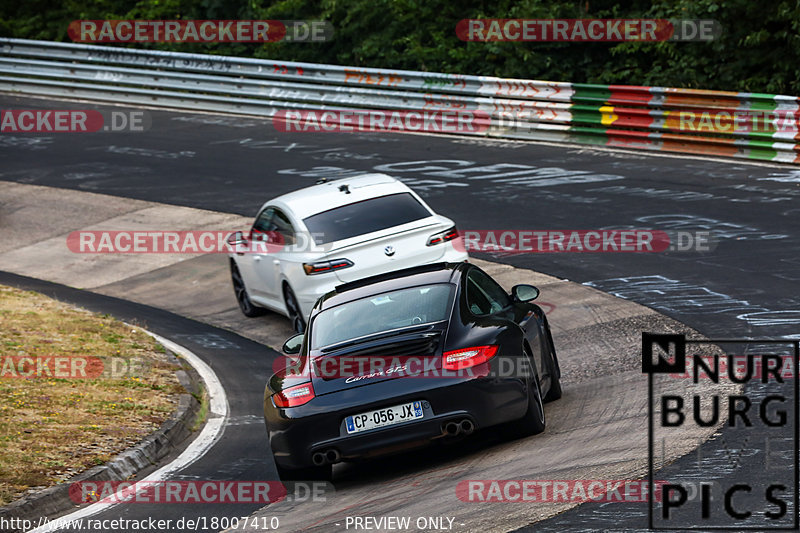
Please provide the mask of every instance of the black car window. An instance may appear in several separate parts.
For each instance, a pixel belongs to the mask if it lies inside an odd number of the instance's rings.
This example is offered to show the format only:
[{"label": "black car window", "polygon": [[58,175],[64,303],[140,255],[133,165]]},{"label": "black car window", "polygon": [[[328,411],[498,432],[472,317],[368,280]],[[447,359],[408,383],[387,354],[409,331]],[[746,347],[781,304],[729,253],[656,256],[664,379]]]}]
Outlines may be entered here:
[{"label": "black car window", "polygon": [[265,209],[257,216],[252,228],[251,235],[252,239],[264,240],[269,230],[274,211],[274,208],[270,208]]},{"label": "black car window", "polygon": [[295,243],[295,231],[291,223],[286,215],[281,211],[275,208],[270,227],[270,231],[280,234],[283,238],[283,244],[289,245]]},{"label": "black car window", "polygon": [[402,289],[366,297],[345,303],[321,312],[314,318],[311,329],[313,350],[346,341],[378,333],[411,326],[446,320],[449,315],[452,288],[451,284],[435,284]]},{"label": "black car window", "polygon": [[303,221],[317,244],[330,243],[408,223],[432,216],[428,209],[409,193],[399,193],[365,200],[342,206],[307,217]]},{"label": "black car window", "polygon": [[251,234],[251,239],[269,242],[281,242],[281,244],[294,244],[296,240],[294,228],[286,215],[278,209],[273,207],[268,207],[259,214],[253,226]]},{"label": "black car window", "polygon": [[466,289],[466,299],[468,307],[473,314],[481,316],[496,313],[510,305],[510,299],[504,290],[493,280],[486,274],[480,270],[474,268],[467,274]]}]

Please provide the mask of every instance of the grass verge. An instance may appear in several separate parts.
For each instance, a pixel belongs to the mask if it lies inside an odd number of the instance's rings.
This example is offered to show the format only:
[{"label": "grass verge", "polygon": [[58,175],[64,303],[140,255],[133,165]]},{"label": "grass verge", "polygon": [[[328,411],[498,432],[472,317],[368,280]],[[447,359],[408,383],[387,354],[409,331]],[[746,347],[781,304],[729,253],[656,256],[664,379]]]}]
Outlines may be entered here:
[{"label": "grass verge", "polygon": [[175,366],[168,361],[164,348],[144,332],[105,315],[98,315],[51,299],[39,294],[0,285],[0,505],[5,505],[30,491],[57,484],[86,469],[106,462],[116,454],[137,443],[160,426],[176,408],[179,396],[184,390],[175,376]]}]

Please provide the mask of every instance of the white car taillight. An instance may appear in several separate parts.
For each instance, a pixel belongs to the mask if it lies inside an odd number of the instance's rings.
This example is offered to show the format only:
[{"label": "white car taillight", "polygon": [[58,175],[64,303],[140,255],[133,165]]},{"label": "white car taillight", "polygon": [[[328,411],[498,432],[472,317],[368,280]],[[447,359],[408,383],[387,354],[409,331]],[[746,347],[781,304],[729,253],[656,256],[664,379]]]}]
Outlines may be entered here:
[{"label": "white car taillight", "polygon": [[430,236],[427,242],[427,246],[431,246],[439,244],[453,240],[459,237],[459,234],[455,226],[454,226],[444,231]]},{"label": "white car taillight", "polygon": [[354,263],[348,259],[342,258],[328,261],[324,261],[312,263],[303,263],[303,268],[306,274],[309,275],[321,274],[335,270],[352,267]]}]

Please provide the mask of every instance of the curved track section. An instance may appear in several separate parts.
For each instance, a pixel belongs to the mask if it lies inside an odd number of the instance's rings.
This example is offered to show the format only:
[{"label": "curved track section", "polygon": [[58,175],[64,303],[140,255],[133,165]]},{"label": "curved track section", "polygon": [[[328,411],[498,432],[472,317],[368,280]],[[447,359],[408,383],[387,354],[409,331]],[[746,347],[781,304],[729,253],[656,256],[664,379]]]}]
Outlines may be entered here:
[{"label": "curved track section", "polygon": [[[79,228],[129,215],[133,224],[152,220],[176,224],[162,229],[200,229],[195,226],[236,221],[214,212],[206,218],[185,218],[144,202],[153,201],[251,215],[264,199],[311,183],[321,175],[376,170],[396,174],[422,193],[435,209],[454,218],[462,229],[560,229],[637,228],[709,230],[720,240],[714,252],[646,254],[529,254],[501,258],[505,263],[566,276],[661,311],[709,336],[772,335],[796,334],[799,320],[790,313],[800,307],[794,293],[798,255],[797,209],[790,207],[797,194],[797,173],[790,169],[616,153],[517,143],[500,143],[398,135],[369,136],[277,134],[265,123],[251,119],[152,112],[153,126],[149,133],[58,137],[3,137],[3,152],[10,156],[0,179],[125,196],[132,200],[85,201],[94,211],[73,207],[57,228],[37,217],[48,193],[56,204],[63,192],[5,184],[3,225],[26,223],[35,236],[18,234],[5,246],[2,268],[14,267],[45,278],[70,269],[49,266],[43,257],[23,263],[25,246],[35,240],[57,245],[76,217],[95,217]],[[562,505],[479,504],[460,502],[454,492],[459,479],[617,479],[645,474],[646,405],[639,357],[641,331],[678,330],[682,326],[651,311],[555,278],[528,273],[529,279],[542,287],[544,300],[555,306],[550,315],[565,375],[565,399],[547,406],[548,432],[531,439],[509,442],[488,434],[462,446],[339,469],[334,500],[314,509],[266,507],[260,515],[282,514],[287,529],[329,528],[350,516],[454,516],[457,530],[505,530],[526,525],[565,509]],[[205,295],[203,310],[183,298],[196,286],[228,286],[223,258],[210,256],[175,261],[114,269],[114,260],[71,258],[93,290],[150,303],[230,327],[246,322],[225,310],[225,296]],[[278,322],[248,322],[246,333],[273,344],[284,332]],[[558,517],[552,525],[561,529],[586,523],[581,512],[598,519],[590,504]],[[640,504],[608,527],[645,527],[647,507]],[[80,107],[80,105],[6,98],[6,107]],[[520,274],[507,267],[498,275],[508,284]],[[209,464],[207,475],[226,475]],[[29,271],[50,268],[50,274]]]},{"label": "curved track section", "polygon": [[[646,465],[641,453],[646,444],[645,396],[646,381],[640,373],[639,350],[641,330],[694,333],[677,322],[644,307],[571,282],[506,265],[475,260],[508,289],[519,282],[537,285],[543,293],[541,304],[547,311],[561,363],[564,398],[547,406],[548,431],[534,438],[508,442],[508,436],[493,430],[447,447],[402,455],[376,462],[336,467],[336,493],[326,495],[325,506],[277,503],[266,508],[268,519],[278,515],[284,530],[328,530],[351,514],[367,512],[388,515],[430,516],[436,509],[446,507],[464,530],[485,530],[485,516],[504,516],[501,529],[517,527],[531,519],[528,508],[498,504],[477,505],[459,500],[456,490],[459,482],[476,479],[618,479],[641,477]],[[29,199],[58,201],[68,215],[50,214],[47,227],[27,230],[28,238],[38,241],[4,253],[0,267],[167,309],[275,346],[292,333],[286,319],[273,315],[251,321],[241,317],[232,296],[225,256],[167,257],[152,256],[78,255],[66,248],[65,231],[95,230],[101,227],[145,231],[181,221],[204,221],[193,229],[210,229],[222,222],[239,227],[247,222],[238,216],[95,194],[5,182],[0,189],[1,200],[14,213],[5,222],[12,241],[20,240],[28,227]],[[217,365],[239,355],[238,349],[215,333],[187,338],[218,350]],[[712,428],[687,435],[687,446],[672,451],[669,460],[689,451],[697,440],[709,437]],[[102,205],[109,213],[121,210],[123,214],[102,220],[103,214],[80,212],[84,205]],[[570,506],[553,504],[540,508],[534,519],[552,515]],[[256,363],[272,365],[276,355],[271,356]],[[252,422],[260,419],[260,410],[251,414]],[[102,516],[115,516],[113,506]],[[255,404],[261,394],[247,398]],[[421,497],[408,499],[409,490]],[[211,468],[207,473],[212,478],[218,474]],[[255,459],[265,452],[260,448],[254,455]],[[375,486],[383,487],[376,498]]]}]

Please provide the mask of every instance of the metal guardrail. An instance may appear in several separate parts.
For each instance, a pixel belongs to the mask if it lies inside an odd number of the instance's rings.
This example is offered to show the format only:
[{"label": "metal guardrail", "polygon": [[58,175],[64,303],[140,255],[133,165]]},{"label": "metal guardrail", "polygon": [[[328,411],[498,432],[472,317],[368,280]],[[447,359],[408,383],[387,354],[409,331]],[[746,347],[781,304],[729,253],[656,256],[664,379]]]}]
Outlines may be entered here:
[{"label": "metal guardrail", "polygon": [[353,67],[65,43],[0,38],[0,90],[55,97],[77,97],[112,102],[253,115],[268,117],[286,109],[369,109],[419,111],[463,110],[484,112],[488,118],[488,127],[472,134],[511,139],[555,141],[800,163],[799,99],[794,96],[633,86],[583,84]]}]

